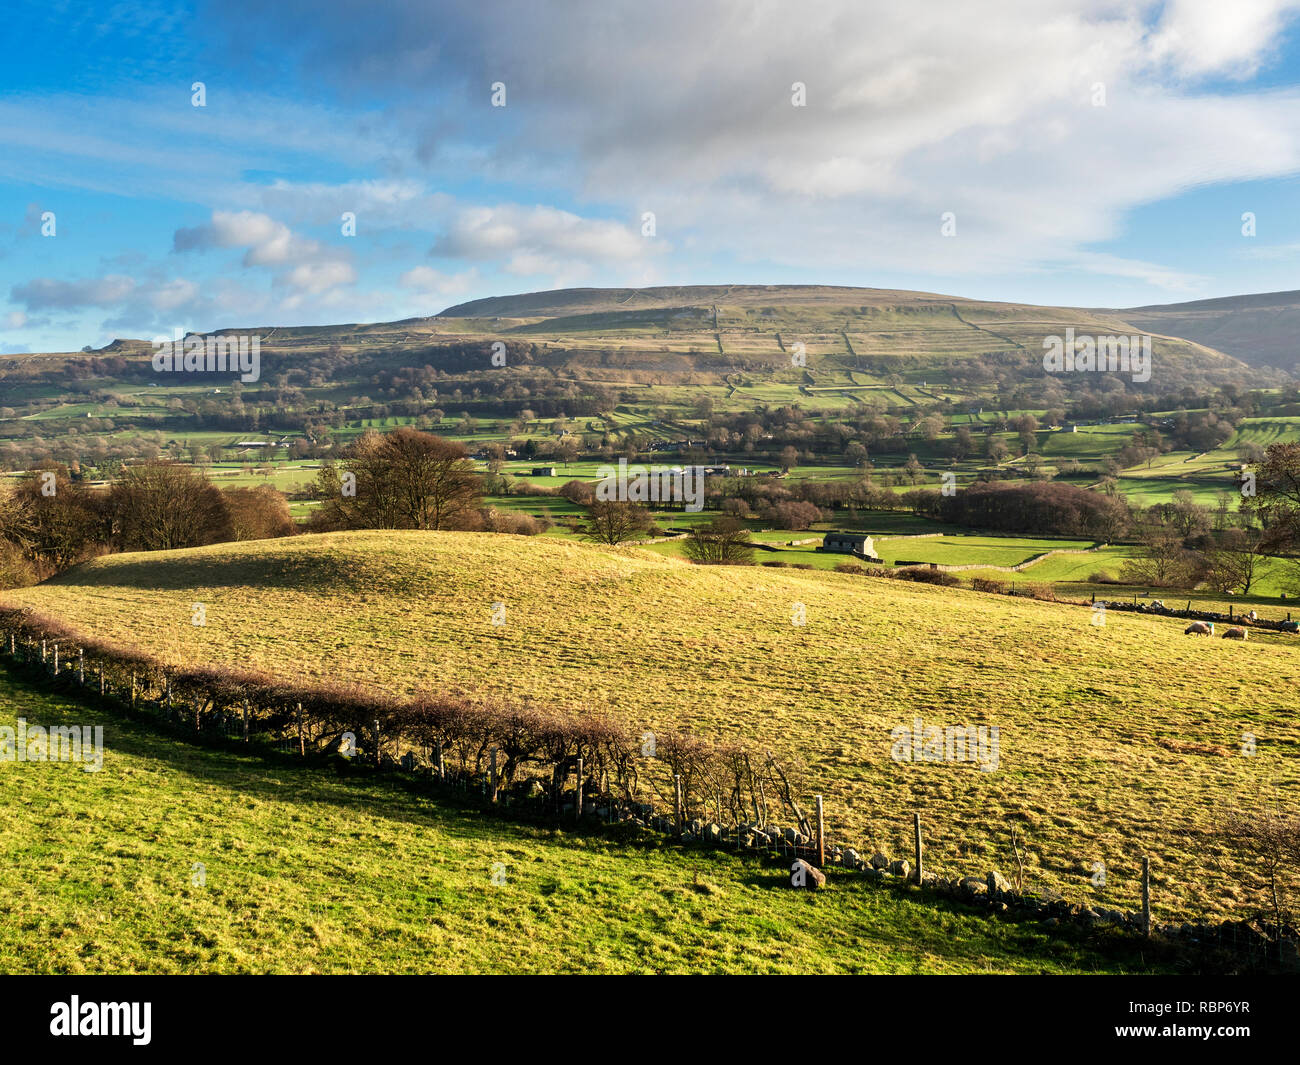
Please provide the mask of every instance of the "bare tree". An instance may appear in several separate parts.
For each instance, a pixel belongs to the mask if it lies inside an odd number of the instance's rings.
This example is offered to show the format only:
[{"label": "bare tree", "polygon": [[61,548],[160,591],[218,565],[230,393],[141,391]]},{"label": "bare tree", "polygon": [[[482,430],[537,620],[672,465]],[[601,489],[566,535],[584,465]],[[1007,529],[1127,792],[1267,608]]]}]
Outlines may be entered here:
[{"label": "bare tree", "polygon": [[112,517],[114,539],[121,550],[165,550],[205,545],[231,539],[229,515],[222,493],[199,472],[190,467],[167,461],[153,461],[127,468],[110,492],[109,505]]},{"label": "bare tree", "polygon": [[589,508],[587,520],[583,527],[583,534],[586,539],[609,545],[616,545],[635,538],[652,526],[652,517],[645,507],[635,503],[615,500],[594,501]]},{"label": "bare tree", "polygon": [[708,523],[697,524],[692,529],[684,545],[684,549],[688,558],[697,563],[714,564],[745,564],[751,561],[754,545],[750,542],[748,530],[735,518],[721,517]]},{"label": "bare tree", "polygon": [[459,443],[406,427],[385,436],[372,432],[365,433],[345,452],[342,472],[327,466],[316,479],[322,505],[313,517],[314,528],[391,528],[433,530],[456,528],[472,520],[481,501],[482,483],[465,448]]}]

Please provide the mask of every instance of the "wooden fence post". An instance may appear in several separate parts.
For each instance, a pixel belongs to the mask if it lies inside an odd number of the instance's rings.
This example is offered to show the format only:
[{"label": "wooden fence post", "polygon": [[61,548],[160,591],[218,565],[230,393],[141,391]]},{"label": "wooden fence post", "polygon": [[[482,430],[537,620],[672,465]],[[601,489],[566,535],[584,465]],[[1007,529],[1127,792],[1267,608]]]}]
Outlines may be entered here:
[{"label": "wooden fence post", "polygon": [[916,882],[919,886],[923,881],[923,850],[921,820],[919,813],[914,813],[914,836],[915,840],[914,851],[916,874]]},{"label": "wooden fence post", "polygon": [[53,673],[56,677],[59,672],[59,644],[56,642],[53,646]]},{"label": "wooden fence post", "polygon": [[681,775],[674,775],[675,791],[675,812],[677,825],[677,829],[679,837],[683,834],[684,829],[683,806],[683,800]]},{"label": "wooden fence post", "polygon": [[131,675],[130,700],[130,706],[134,709],[137,697],[137,675],[134,670]]},{"label": "wooden fence post", "polygon": [[436,766],[439,780],[445,780],[445,770],[444,753],[442,744],[438,744],[436,751]]},{"label": "wooden fence post", "polygon": [[41,661],[44,666],[47,660],[47,647],[45,638],[42,638],[41,643]]},{"label": "wooden fence post", "polygon": [[1152,929],[1150,898],[1150,861],[1148,857],[1143,857],[1142,862],[1142,918],[1143,934],[1149,938]]},{"label": "wooden fence post", "polygon": [[78,648],[78,665],[79,685],[85,686],[85,675],[84,652],[84,648]]},{"label": "wooden fence post", "polygon": [[303,710],[301,702],[297,703],[297,726],[300,756],[305,758],[305,743],[303,727]]},{"label": "wooden fence post", "polygon": [[378,719],[373,721],[375,736],[375,765],[378,767],[381,763],[381,742],[380,723]]},{"label": "wooden fence post", "polygon": [[576,771],[577,776],[575,815],[575,820],[580,820],[582,816],[583,798],[583,760],[580,755],[577,759]]},{"label": "wooden fence post", "polygon": [[817,826],[816,844],[817,848],[817,868],[822,868],[825,863],[825,844],[823,798],[821,794],[815,796]]},{"label": "wooden fence post", "polygon": [[498,748],[494,745],[490,750],[490,780],[491,790],[490,792],[491,802],[496,803],[498,796],[498,771],[497,766]]},{"label": "wooden fence post", "polygon": [[249,702],[246,697],[243,701],[243,719],[242,723],[243,739],[243,743],[247,744],[249,741],[249,719],[250,713]]}]

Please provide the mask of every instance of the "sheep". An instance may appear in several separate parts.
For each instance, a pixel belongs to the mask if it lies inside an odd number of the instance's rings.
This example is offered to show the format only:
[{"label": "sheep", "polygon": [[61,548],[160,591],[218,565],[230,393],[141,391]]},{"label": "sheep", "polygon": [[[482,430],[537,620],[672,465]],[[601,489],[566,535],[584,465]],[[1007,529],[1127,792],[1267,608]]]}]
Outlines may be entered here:
[{"label": "sheep", "polygon": [[1196,634],[1214,636],[1214,626],[1212,622],[1197,621],[1192,623],[1184,630],[1184,634]]},{"label": "sheep", "polygon": [[1222,635],[1223,638],[1247,640],[1247,630],[1241,627],[1235,626],[1227,629]]}]

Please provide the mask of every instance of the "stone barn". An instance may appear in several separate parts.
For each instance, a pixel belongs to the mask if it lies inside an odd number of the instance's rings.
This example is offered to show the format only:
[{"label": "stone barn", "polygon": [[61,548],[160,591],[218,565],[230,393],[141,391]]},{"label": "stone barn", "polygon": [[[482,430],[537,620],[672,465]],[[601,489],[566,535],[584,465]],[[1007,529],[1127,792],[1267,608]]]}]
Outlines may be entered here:
[{"label": "stone barn", "polygon": [[820,551],[847,554],[873,562],[881,562],[880,558],[876,555],[873,539],[865,534],[834,532],[826,534]]}]

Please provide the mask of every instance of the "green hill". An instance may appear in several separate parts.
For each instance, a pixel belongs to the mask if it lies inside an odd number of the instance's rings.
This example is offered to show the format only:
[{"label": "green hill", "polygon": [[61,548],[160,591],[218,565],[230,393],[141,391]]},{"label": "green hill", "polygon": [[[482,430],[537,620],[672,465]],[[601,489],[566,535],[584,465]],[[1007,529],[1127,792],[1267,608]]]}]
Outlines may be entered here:
[{"label": "green hill", "polygon": [[[1178,621],[1114,613],[1097,627],[1089,609],[821,571],[701,567],[633,548],[612,550],[552,539],[485,534],[378,532],[309,536],[164,553],[105,557],[5,598],[61,617],[90,634],[140,645],[174,660],[261,667],[287,677],[353,681],[395,692],[452,689],[607,710],[641,731],[687,726],[715,738],[739,736],[803,756],[810,788],[823,792],[836,838],[906,854],[913,810],[926,819],[934,869],[954,876],[1013,864],[1012,824],[1030,880],[1080,900],[1133,907],[1141,856],[1152,856],[1158,911],[1222,913],[1252,897],[1261,884],[1257,870],[1242,867],[1214,837],[1214,823],[1226,808],[1300,798],[1300,734],[1292,695],[1300,686],[1300,656],[1295,637],[1256,633],[1248,643],[1186,637]],[[996,772],[963,764],[894,761],[891,731],[920,718],[929,725],[999,727],[1002,745]],[[1103,888],[1089,879],[1097,860],[1112,870]],[[195,601],[206,604],[206,627],[190,624]],[[490,623],[495,602],[506,604],[505,626]],[[1241,754],[1247,731],[1257,739],[1255,755]]]},{"label": "green hill", "polygon": [[1300,372],[1300,346],[1296,340],[1300,327],[1300,290],[1201,300],[1176,304],[1147,306],[1111,312],[1142,328],[1171,333],[1214,348],[1238,358],[1254,367],[1275,367],[1295,373]]},{"label": "green hill", "polygon": [[104,724],[104,767],[95,774],[71,764],[0,764],[0,968],[7,973],[206,973],[1111,972],[1161,971],[1130,939],[1111,942],[1008,921],[850,877],[832,877],[830,889],[814,895],[786,889],[781,867],[627,839],[574,837],[562,831],[522,826],[419,796],[384,780],[341,779],[326,771],[193,746],[151,733],[142,726],[31,688],[0,669],[0,724]]}]

